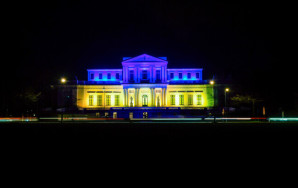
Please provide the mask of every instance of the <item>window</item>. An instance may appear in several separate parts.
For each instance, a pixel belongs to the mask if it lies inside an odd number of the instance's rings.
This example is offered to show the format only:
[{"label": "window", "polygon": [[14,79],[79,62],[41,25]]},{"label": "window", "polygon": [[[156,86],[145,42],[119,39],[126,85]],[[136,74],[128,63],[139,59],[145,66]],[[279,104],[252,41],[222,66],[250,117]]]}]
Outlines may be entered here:
[{"label": "window", "polygon": [[179,95],[179,105],[184,105],[184,95]]},{"label": "window", "polygon": [[97,95],[97,106],[102,106],[102,95]]},{"label": "window", "polygon": [[171,105],[175,105],[175,95],[170,95],[170,101]]},{"label": "window", "polygon": [[196,73],[196,78],[199,79],[200,77],[200,73]]},{"label": "window", "polygon": [[193,95],[188,95],[188,105],[193,105]]},{"label": "window", "polygon": [[182,73],[179,73],[179,79],[182,79]]},{"label": "window", "polygon": [[129,78],[131,81],[134,80],[134,72],[135,71],[131,70],[128,72],[130,73],[130,77]]},{"label": "window", "polygon": [[99,79],[102,79],[102,73],[99,73]]},{"label": "window", "polygon": [[119,79],[119,73],[116,73],[116,79]]},{"label": "window", "polygon": [[106,95],[106,106],[110,106],[111,104],[111,95]]},{"label": "window", "polygon": [[157,70],[156,73],[156,80],[160,80],[160,70]]},{"label": "window", "polygon": [[148,71],[144,70],[142,72],[142,79],[147,80],[147,72]]},{"label": "window", "polygon": [[201,95],[197,95],[197,105],[202,105],[202,96]]},{"label": "window", "polygon": [[90,74],[90,79],[94,79],[94,74],[92,74],[94,73]]},{"label": "window", "polygon": [[111,79],[111,73],[108,73],[107,75],[107,79]]},{"label": "window", "polygon": [[170,73],[170,79],[173,79],[174,77],[174,73]]},{"label": "window", "polygon": [[187,73],[187,78],[190,79],[191,79],[191,73]]},{"label": "window", "polygon": [[119,106],[119,100],[120,102],[119,97],[120,99],[119,95],[115,95],[115,106]]},{"label": "window", "polygon": [[93,95],[89,95],[89,106],[93,106]]}]

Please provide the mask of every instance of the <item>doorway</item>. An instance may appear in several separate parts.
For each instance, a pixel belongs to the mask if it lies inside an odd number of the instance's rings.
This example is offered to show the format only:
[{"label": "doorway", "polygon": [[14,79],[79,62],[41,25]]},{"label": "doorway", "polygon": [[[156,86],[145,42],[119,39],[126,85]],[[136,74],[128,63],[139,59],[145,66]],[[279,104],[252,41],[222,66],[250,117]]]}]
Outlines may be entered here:
[{"label": "doorway", "polygon": [[143,107],[147,107],[148,105],[148,96],[147,95],[143,95],[142,98],[142,105]]}]

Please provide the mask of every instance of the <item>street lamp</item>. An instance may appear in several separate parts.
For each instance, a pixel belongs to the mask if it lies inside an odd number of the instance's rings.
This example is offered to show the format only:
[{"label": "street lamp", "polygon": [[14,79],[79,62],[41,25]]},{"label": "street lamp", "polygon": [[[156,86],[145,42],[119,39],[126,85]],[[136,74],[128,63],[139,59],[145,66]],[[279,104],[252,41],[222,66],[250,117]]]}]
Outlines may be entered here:
[{"label": "street lamp", "polygon": [[63,85],[64,84],[66,83],[66,78],[62,77],[60,81]]},{"label": "street lamp", "polygon": [[[65,84],[67,82],[66,78],[62,77],[60,81],[61,84]],[[63,110],[64,104],[61,110],[61,124],[63,120]],[[64,98],[64,97],[63,96],[63,98]],[[63,101],[64,103],[64,100]]]},{"label": "street lamp", "polygon": [[225,108],[226,106],[226,93],[229,92],[229,88],[226,88],[225,91]]},{"label": "street lamp", "polygon": [[229,88],[226,88],[225,91],[225,106],[224,111],[226,107],[226,93],[229,92]]},{"label": "street lamp", "polygon": [[213,109],[214,123],[216,122],[215,106],[215,94],[214,87],[213,87],[215,83],[212,79],[209,83],[210,83],[210,84],[213,88]]}]

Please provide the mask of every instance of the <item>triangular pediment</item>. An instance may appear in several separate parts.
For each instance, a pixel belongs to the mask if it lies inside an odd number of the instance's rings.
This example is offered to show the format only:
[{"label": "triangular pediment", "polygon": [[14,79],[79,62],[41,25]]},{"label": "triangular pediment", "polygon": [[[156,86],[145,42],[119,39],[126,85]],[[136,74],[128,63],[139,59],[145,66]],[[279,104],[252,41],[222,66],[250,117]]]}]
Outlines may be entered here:
[{"label": "triangular pediment", "polygon": [[131,58],[124,60],[123,62],[167,62],[166,60],[159,58],[146,54],[144,54]]}]

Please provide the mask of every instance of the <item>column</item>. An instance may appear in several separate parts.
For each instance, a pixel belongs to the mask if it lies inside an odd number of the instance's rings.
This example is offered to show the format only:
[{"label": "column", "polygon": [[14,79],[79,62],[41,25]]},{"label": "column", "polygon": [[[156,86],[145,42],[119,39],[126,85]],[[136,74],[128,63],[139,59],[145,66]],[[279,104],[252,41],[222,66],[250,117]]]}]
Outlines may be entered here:
[{"label": "column", "polygon": [[123,99],[124,103],[124,108],[126,105],[126,94],[125,89],[123,89],[123,93],[124,101]]},{"label": "column", "polygon": [[167,106],[167,88],[163,89],[165,90],[164,97],[164,106]]},{"label": "column", "polygon": [[137,88],[135,88],[135,92],[134,90],[135,94],[134,107],[138,106],[137,105]]},{"label": "column", "polygon": [[124,71],[125,75],[125,83],[129,82],[128,81],[128,69],[129,68],[125,67],[125,73]]},{"label": "column", "polygon": [[153,81],[153,66],[151,66],[150,69],[150,83],[154,82]]},{"label": "column", "polygon": [[154,67],[154,71],[153,76],[154,79],[153,80],[154,83],[156,83],[156,71],[157,71],[156,67]]},{"label": "column", "polygon": [[140,94],[139,96],[140,90],[140,88],[138,88],[137,98],[138,104],[139,107],[140,105],[140,101],[139,103]]},{"label": "column", "polygon": [[165,88],[163,88],[163,106],[165,106]]},{"label": "column", "polygon": [[123,66],[122,73],[122,79],[124,83],[125,81],[125,68]]},{"label": "column", "polygon": [[167,70],[165,66],[164,71],[164,82],[167,82]]},{"label": "column", "polygon": [[151,106],[153,106],[153,88],[150,88],[151,94]]},{"label": "column", "polygon": [[136,83],[139,83],[139,67],[136,67],[136,74],[137,72],[136,76],[137,74]]},{"label": "column", "polygon": [[153,88],[153,105],[155,108],[156,104],[155,100],[156,100],[155,88]]},{"label": "column", "polygon": [[162,88],[161,97],[160,101],[161,99],[160,103],[161,101],[161,108],[163,105],[163,94],[164,88]]},{"label": "column", "polygon": [[128,97],[128,89],[125,89],[125,102],[127,107],[128,105],[128,99],[127,101]]},{"label": "column", "polygon": [[[160,73],[161,75],[160,74],[162,84],[164,81],[164,67],[162,65]],[[162,89],[162,91],[163,91],[163,90]]]},{"label": "column", "polygon": [[125,108],[127,105],[126,97],[127,93],[126,95],[126,89],[124,89],[124,98]]},{"label": "column", "polygon": [[162,82],[165,82],[165,67],[163,65],[162,69],[163,67],[163,73]]},{"label": "column", "polygon": [[163,70],[163,82],[166,82],[166,75],[167,77],[166,72],[166,67],[164,65]]},{"label": "column", "polygon": [[164,106],[164,88],[162,88],[162,106]]},{"label": "column", "polygon": [[137,75],[138,71],[136,70],[138,70],[135,66],[134,71],[134,82],[137,83],[137,80],[138,76]]},{"label": "column", "polygon": [[165,106],[165,88],[163,88],[163,106]]},{"label": "column", "polygon": [[127,74],[126,79],[126,83],[128,83],[129,77],[129,70],[127,66],[126,69],[126,76]]},{"label": "column", "polygon": [[128,81],[128,69],[129,68],[125,67],[125,83],[129,82]]},{"label": "column", "polygon": [[142,82],[141,81],[142,75],[142,71],[140,67],[138,67],[138,83]]},{"label": "column", "polygon": [[127,105],[129,106],[130,105],[129,102],[129,93],[127,88]]},{"label": "column", "polygon": [[124,77],[123,82],[126,83],[127,81],[127,71],[125,66],[123,69],[123,75]]},{"label": "column", "polygon": [[127,89],[125,89],[125,106],[127,106]]},{"label": "column", "polygon": [[136,88],[135,91],[136,92],[135,95],[135,106],[138,107],[138,100],[139,102],[138,97],[138,92],[139,88]]},{"label": "column", "polygon": [[125,89],[125,106],[128,106],[128,99],[127,101],[128,95],[128,91],[127,93],[128,89]]}]

